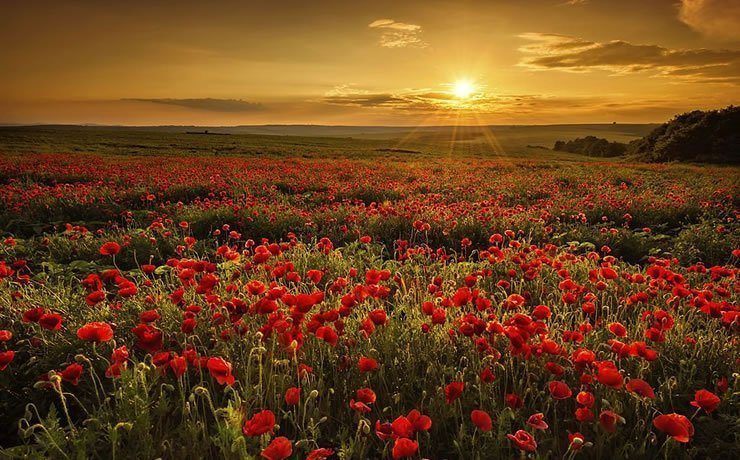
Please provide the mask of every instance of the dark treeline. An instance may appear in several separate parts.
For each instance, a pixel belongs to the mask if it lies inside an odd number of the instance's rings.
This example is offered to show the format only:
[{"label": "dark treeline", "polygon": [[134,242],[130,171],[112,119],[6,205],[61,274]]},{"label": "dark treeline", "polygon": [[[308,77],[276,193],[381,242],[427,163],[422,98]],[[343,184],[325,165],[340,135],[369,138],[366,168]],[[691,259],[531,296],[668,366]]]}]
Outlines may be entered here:
[{"label": "dark treeline", "polygon": [[596,157],[613,157],[623,155],[627,152],[627,144],[615,142],[610,142],[605,139],[592,136],[588,136],[569,141],[556,141],[553,150],[560,151],[583,154]]},{"label": "dark treeline", "polygon": [[552,148],[557,151],[563,151],[597,157],[612,157],[628,155],[638,160],[653,162],[666,162],[671,161],[740,164],[740,107],[730,106],[724,109],[709,111],[693,111],[678,115],[668,122],[661,125],[645,136],[626,144],[590,136],[569,141],[557,141]]}]

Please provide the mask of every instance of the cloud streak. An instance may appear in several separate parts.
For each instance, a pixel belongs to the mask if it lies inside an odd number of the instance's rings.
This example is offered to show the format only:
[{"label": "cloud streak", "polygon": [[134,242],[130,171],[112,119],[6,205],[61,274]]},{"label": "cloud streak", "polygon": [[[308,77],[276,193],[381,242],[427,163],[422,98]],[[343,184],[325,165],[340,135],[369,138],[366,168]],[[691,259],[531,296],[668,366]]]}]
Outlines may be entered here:
[{"label": "cloud streak", "polygon": [[380,31],[379,46],[390,48],[417,47],[422,48],[428,45],[421,39],[422,28],[420,25],[405,23],[385,18],[383,19],[377,19],[367,26],[372,29],[376,29]]},{"label": "cloud streak", "polygon": [[604,114],[651,113],[671,113],[679,109],[673,100],[651,99],[623,101],[606,96],[598,97],[561,97],[533,94],[493,94],[481,91],[462,102],[451,93],[445,90],[438,91],[426,89],[377,92],[353,88],[347,85],[338,87],[327,93],[323,100],[327,104],[371,110],[390,110],[409,115],[433,115],[442,118],[454,117],[460,114],[475,115],[499,115],[508,117],[527,116],[544,117],[564,111],[573,114],[582,114],[598,113]]},{"label": "cloud streak", "polygon": [[197,98],[176,99],[172,98],[128,98],[123,100],[127,101],[153,103],[183,107],[191,109],[216,112],[236,113],[262,111],[265,107],[262,104],[233,99]]},{"label": "cloud streak", "polygon": [[535,70],[557,70],[575,72],[587,72],[593,70],[604,70],[619,74],[628,74],[640,72],[652,72],[660,76],[673,78],[677,81],[740,84],[740,51],[719,49],[670,49],[658,45],[644,44],[635,44],[620,40],[605,42],[594,42],[566,35],[537,33],[527,33],[519,36],[531,42],[519,49],[526,55],[519,65]]}]

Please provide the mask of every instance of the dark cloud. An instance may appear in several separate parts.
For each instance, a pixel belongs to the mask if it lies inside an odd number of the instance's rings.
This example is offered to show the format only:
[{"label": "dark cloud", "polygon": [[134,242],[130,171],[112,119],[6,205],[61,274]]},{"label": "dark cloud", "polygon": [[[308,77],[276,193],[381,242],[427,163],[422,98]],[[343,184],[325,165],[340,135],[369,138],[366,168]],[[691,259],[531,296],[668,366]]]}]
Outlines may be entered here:
[{"label": "dark cloud", "polygon": [[691,81],[740,84],[740,51],[733,50],[695,49],[671,49],[656,45],[633,44],[625,41],[595,42],[565,35],[551,34],[527,33],[520,36],[532,42],[519,49],[527,55],[520,65],[539,70],[559,70],[583,72],[595,69],[607,70],[617,73],[630,73],[646,71],[652,71],[659,75]]},{"label": "dark cloud", "polygon": [[144,102],[177,106],[206,111],[238,113],[241,112],[252,112],[264,110],[264,106],[262,104],[233,99],[197,98],[184,99],[164,98],[129,98],[125,101]]}]

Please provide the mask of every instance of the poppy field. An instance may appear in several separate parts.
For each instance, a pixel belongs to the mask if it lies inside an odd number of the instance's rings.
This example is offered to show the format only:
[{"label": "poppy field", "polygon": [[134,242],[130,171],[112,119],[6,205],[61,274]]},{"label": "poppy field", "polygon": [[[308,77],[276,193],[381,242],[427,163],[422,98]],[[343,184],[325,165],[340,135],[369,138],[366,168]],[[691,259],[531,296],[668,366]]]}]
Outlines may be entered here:
[{"label": "poppy field", "polygon": [[81,154],[7,154],[0,159],[0,458],[263,458],[267,459],[736,458],[740,453],[739,342],[740,300],[740,178],[735,168],[526,159],[393,156],[383,159],[240,156],[101,155]]}]

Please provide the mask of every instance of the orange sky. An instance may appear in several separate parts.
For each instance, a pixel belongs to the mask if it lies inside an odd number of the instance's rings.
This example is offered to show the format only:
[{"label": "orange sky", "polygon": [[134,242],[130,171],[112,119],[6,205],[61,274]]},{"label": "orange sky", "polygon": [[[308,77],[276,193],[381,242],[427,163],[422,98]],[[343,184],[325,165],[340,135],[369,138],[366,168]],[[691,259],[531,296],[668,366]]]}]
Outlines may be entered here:
[{"label": "orange sky", "polygon": [[[24,0],[4,2],[0,19],[0,123],[192,124],[215,125],[290,123],[363,125],[470,124],[522,124],[600,122],[662,122],[678,112],[698,108],[715,108],[740,102],[740,3],[736,0],[604,0],[312,1],[273,0],[167,1]],[[472,85],[462,96],[454,84],[462,79]]]}]

